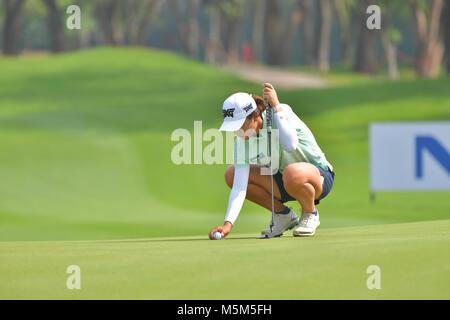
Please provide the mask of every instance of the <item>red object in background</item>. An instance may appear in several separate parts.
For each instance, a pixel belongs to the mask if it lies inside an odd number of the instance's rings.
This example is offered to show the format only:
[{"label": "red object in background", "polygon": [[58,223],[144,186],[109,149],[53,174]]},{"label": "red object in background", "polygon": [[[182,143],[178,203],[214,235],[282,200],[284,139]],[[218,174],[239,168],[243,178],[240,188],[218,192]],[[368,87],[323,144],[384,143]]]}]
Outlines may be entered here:
[{"label": "red object in background", "polygon": [[253,59],[252,46],[248,44],[243,44],[241,48],[241,49],[243,60],[246,63],[252,63],[253,61]]}]

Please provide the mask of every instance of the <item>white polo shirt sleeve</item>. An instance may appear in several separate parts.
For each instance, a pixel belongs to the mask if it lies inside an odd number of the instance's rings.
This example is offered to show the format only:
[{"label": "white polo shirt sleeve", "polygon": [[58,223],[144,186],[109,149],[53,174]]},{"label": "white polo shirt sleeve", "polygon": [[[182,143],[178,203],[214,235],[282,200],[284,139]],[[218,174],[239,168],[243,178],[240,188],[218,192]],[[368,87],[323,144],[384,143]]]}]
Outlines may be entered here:
[{"label": "white polo shirt sleeve", "polygon": [[227,211],[225,221],[229,221],[233,226],[242,208],[246,195],[250,170],[250,166],[248,165],[243,167],[235,168],[234,179],[233,186],[229,198]]}]

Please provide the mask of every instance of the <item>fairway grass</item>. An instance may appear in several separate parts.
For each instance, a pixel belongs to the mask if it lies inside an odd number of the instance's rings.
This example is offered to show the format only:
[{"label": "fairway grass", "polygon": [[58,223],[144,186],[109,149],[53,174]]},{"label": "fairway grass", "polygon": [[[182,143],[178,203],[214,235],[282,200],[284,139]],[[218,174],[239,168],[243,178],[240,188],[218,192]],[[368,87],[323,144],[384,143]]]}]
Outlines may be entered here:
[{"label": "fairway grass", "polygon": [[[257,234],[231,234],[229,238],[221,241],[208,241],[206,236],[100,241],[60,241],[0,242],[0,299],[450,299],[449,262],[450,220],[436,221],[381,225],[320,229],[314,238],[293,238],[288,232],[284,237],[267,240],[256,240]],[[67,290],[66,285],[66,270],[69,265],[78,265],[81,269],[81,290]],[[370,265],[378,265],[381,271],[381,290],[369,290],[365,284],[369,275],[365,272]]]},{"label": "fairway grass", "polygon": [[[228,164],[175,165],[170,158],[172,149],[178,142],[170,141],[173,130],[184,127],[192,133],[194,121],[202,120],[203,130],[218,128],[222,122],[221,105],[226,97],[237,91],[261,94],[261,86],[243,81],[221,69],[169,52],[139,48],[99,48],[56,55],[28,58],[0,58],[0,241],[95,240],[203,235],[224,220],[230,190],[222,177]],[[379,81],[358,81],[345,86],[303,90],[278,90],[280,100],[289,104],[312,131],[336,172],[336,179],[331,192],[318,208],[322,216],[322,228],[327,228],[449,219],[450,205],[449,192],[379,193],[374,203],[369,201],[368,128],[372,121],[450,121],[450,76],[433,80]],[[246,201],[232,234],[244,234],[265,228],[269,224],[270,213]],[[298,202],[292,202],[288,204],[300,213]]]}]

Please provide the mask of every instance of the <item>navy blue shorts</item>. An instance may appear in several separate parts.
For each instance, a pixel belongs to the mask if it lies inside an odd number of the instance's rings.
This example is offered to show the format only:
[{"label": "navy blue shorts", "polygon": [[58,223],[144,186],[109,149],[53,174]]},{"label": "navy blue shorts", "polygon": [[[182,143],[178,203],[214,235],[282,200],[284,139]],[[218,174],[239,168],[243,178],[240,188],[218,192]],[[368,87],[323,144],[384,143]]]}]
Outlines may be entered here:
[{"label": "navy blue shorts", "polygon": [[[318,166],[315,166],[319,169],[320,173],[324,178],[323,185],[323,190],[321,195],[318,200],[315,200],[315,205],[319,204],[320,200],[327,196],[331,190],[334,182],[335,173],[328,168],[328,170],[325,170]],[[284,203],[290,201],[296,201],[296,199],[290,195],[288,193],[285,189],[283,183],[282,174],[279,170],[274,176],[276,182],[280,191],[281,197],[281,202]]]}]

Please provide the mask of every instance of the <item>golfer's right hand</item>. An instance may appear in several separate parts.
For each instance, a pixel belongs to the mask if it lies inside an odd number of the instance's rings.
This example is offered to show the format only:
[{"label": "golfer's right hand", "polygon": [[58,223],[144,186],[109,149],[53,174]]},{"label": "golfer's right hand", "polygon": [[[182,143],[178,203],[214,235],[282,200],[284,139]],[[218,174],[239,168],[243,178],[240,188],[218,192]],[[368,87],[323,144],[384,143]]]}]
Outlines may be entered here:
[{"label": "golfer's right hand", "polygon": [[223,238],[224,238],[230,233],[231,229],[231,223],[227,222],[222,226],[219,226],[212,229],[209,234],[209,239],[212,240],[214,239],[213,234],[214,236],[214,233],[218,232],[223,234]]}]

